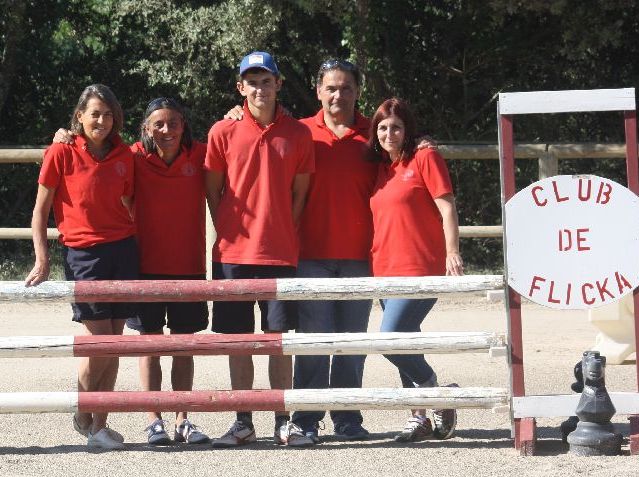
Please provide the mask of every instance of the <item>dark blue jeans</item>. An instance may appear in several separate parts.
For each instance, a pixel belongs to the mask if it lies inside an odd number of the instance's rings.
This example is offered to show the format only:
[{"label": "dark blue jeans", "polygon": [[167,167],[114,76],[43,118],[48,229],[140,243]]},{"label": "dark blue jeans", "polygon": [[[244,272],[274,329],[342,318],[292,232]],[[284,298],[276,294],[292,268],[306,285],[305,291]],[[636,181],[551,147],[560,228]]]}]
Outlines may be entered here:
[{"label": "dark blue jeans", "polygon": [[[379,300],[383,310],[383,316],[380,331],[385,332],[420,332],[421,324],[436,302],[436,297],[427,299],[385,299]],[[424,385],[428,386],[436,381],[436,376],[433,370],[422,355],[408,354],[383,355],[398,368],[403,387],[408,388]]]},{"label": "dark blue jeans", "polygon": [[[366,332],[372,304],[372,300],[324,300],[320,301],[299,301],[298,306],[299,319],[297,331],[307,333],[335,333]],[[334,356],[295,356],[293,389],[357,388],[361,388],[365,355],[336,355]],[[369,276],[368,261],[346,260],[303,260],[298,263],[297,276],[305,278],[332,278]],[[295,423],[303,427],[309,426],[323,419],[326,411],[296,411],[292,418]],[[330,415],[334,423],[353,422],[362,423],[361,411],[331,411]]]}]

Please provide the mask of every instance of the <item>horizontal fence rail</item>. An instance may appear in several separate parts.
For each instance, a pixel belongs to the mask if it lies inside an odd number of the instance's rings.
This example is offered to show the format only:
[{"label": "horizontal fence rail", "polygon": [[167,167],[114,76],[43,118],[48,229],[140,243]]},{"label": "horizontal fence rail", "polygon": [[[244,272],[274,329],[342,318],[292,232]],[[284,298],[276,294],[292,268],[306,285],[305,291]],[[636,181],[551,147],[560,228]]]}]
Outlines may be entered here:
[{"label": "horizontal fence rail", "polygon": [[272,390],[168,391],[144,392],[130,391],[108,392],[44,392],[0,393],[0,412],[5,414],[22,413],[115,412],[159,412],[182,411],[221,412],[319,410],[400,410],[420,408],[455,409],[492,409],[498,411],[508,411],[509,395],[507,389],[486,387],[451,388],[447,387],[405,389],[401,388]]},{"label": "horizontal fence rail", "polygon": [[433,332],[417,333],[380,332],[376,333],[299,333],[180,335],[122,335],[42,336],[21,336],[0,338],[0,358],[91,357],[111,357],[221,355],[294,355],[359,354],[432,354],[489,351],[498,354],[505,350],[506,342],[503,334],[487,332]]},{"label": "horizontal fence rail", "polygon": [[[617,159],[625,158],[625,143],[616,144],[579,143],[577,144],[518,144],[515,149],[515,157],[519,159],[537,159],[539,163],[539,179],[558,174],[558,159],[602,158],[610,158]],[[439,151],[447,160],[495,160],[499,158],[498,144],[442,144],[437,147]],[[0,148],[0,164],[21,163],[37,163],[42,161],[44,147],[26,146],[24,147]],[[460,226],[460,238],[502,238],[503,234],[502,227],[498,225],[491,226]],[[31,239],[32,235],[30,228],[0,228],[0,239]],[[55,229],[47,229],[47,239],[56,240],[59,232]]]},{"label": "horizontal fence rail", "polygon": [[[503,233],[503,227],[499,225],[497,226],[459,226],[460,238],[501,238]],[[0,227],[0,240],[5,239],[24,239],[28,240],[32,239],[32,232],[31,228],[12,228],[8,227],[4,228]],[[47,238],[50,240],[56,240],[59,236],[58,230],[54,228],[49,228],[47,231]]]},{"label": "horizontal fence rail", "polygon": [[25,287],[22,281],[0,281],[0,302],[107,302],[220,301],[277,300],[346,300],[380,298],[427,298],[436,293],[449,293],[496,290],[504,287],[503,275],[468,275],[462,276],[332,278],[258,279],[214,280],[140,280],[118,281],[47,281],[33,287]]},{"label": "horizontal fence rail", "polygon": [[[515,146],[515,157],[519,159],[537,159],[542,156],[549,153],[560,159],[593,158],[625,158],[625,144],[619,143],[600,144],[596,143],[554,144],[522,144]],[[499,157],[498,145],[494,144],[439,144],[438,150],[444,158],[452,160],[495,160]],[[42,161],[44,148],[33,146],[7,147],[0,148],[0,164],[19,163],[37,163]]]},{"label": "horizontal fence rail", "polygon": [[[581,398],[581,394],[573,394],[569,395],[532,395],[516,397],[512,397],[513,417],[517,418],[562,417],[573,416]],[[633,392],[610,392],[609,394],[618,415],[634,415],[639,414],[639,393]]]}]

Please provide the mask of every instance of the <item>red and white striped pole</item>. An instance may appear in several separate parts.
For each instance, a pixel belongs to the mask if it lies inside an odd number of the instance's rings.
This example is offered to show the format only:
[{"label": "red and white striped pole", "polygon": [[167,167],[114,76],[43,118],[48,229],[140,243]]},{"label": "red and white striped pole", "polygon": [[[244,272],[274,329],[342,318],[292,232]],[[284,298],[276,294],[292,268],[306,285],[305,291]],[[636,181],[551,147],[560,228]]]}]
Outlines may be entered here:
[{"label": "red and white striped pole", "polygon": [[294,333],[173,335],[108,335],[0,337],[0,358],[49,357],[104,357],[226,355],[283,355],[372,354],[422,354],[475,352],[488,351],[492,356],[505,355],[506,350],[505,337],[502,333],[484,332],[436,332],[414,333]]},{"label": "red and white striped pole", "polygon": [[175,391],[135,392],[131,391],[111,392],[56,392],[0,393],[0,413],[43,413],[92,412],[144,412],[148,411],[163,412],[177,411],[200,412],[312,410],[398,410],[416,408],[458,408],[493,409],[497,411],[509,411],[509,397],[507,389],[474,387],[456,388],[431,388],[396,389],[388,388],[346,389],[267,390]]},{"label": "red and white striped pole", "polygon": [[346,300],[380,298],[425,298],[437,293],[449,293],[494,290],[503,288],[504,284],[502,275],[469,275],[458,277],[372,277],[327,279],[318,278],[222,280],[96,281],[69,281],[65,282],[47,281],[33,287],[25,287],[23,282],[9,281],[0,281],[0,301],[23,302],[41,301],[56,302],[100,302],[217,301],[284,300]]}]

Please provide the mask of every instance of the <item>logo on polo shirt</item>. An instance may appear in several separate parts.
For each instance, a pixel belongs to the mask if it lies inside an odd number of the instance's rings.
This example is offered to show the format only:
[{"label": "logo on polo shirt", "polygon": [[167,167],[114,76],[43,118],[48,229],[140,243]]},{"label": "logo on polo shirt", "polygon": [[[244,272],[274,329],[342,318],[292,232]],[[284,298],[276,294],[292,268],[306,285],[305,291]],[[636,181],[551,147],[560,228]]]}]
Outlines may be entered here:
[{"label": "logo on polo shirt", "polygon": [[403,180],[401,181],[407,182],[411,180],[415,175],[414,171],[412,169],[408,169],[403,173],[401,179]]},{"label": "logo on polo shirt", "polygon": [[126,164],[122,161],[117,161],[114,165],[116,173],[121,177],[125,176],[127,172],[127,168]]},{"label": "logo on polo shirt", "polygon": [[183,164],[181,168],[181,171],[183,175],[189,177],[195,175],[196,171],[195,168],[191,162],[186,162],[188,163]]}]

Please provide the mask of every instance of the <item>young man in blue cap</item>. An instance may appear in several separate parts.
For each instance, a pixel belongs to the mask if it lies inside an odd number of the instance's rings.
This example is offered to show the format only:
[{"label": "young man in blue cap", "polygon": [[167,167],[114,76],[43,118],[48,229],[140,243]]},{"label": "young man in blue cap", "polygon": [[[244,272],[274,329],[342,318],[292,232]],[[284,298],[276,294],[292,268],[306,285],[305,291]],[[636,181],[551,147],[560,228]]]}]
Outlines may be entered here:
[{"label": "young man in blue cap", "polygon": [[[277,102],[277,94],[283,83],[273,57],[269,53],[257,51],[245,56],[240,65],[237,89],[244,98],[244,121],[224,120],[215,123],[209,133],[205,163],[207,198],[218,237],[213,249],[213,279],[273,279],[295,277],[299,248],[296,229],[305,201],[311,174],[314,170],[314,149],[311,134],[303,124],[283,113]],[[254,333],[254,302],[242,302],[214,302],[212,331],[222,333]],[[267,300],[258,302],[261,314],[261,327],[264,332],[285,332],[296,328],[297,314],[295,303],[289,301]],[[227,433],[213,442],[213,447],[233,447],[255,442],[256,438],[251,412],[238,412],[236,420]],[[287,412],[275,412],[275,443],[293,446],[306,446],[314,443],[290,419]],[[232,390],[252,389],[254,373],[252,356],[228,356]],[[269,356],[269,378],[272,389],[289,389],[292,383],[292,361],[290,356]]]}]

